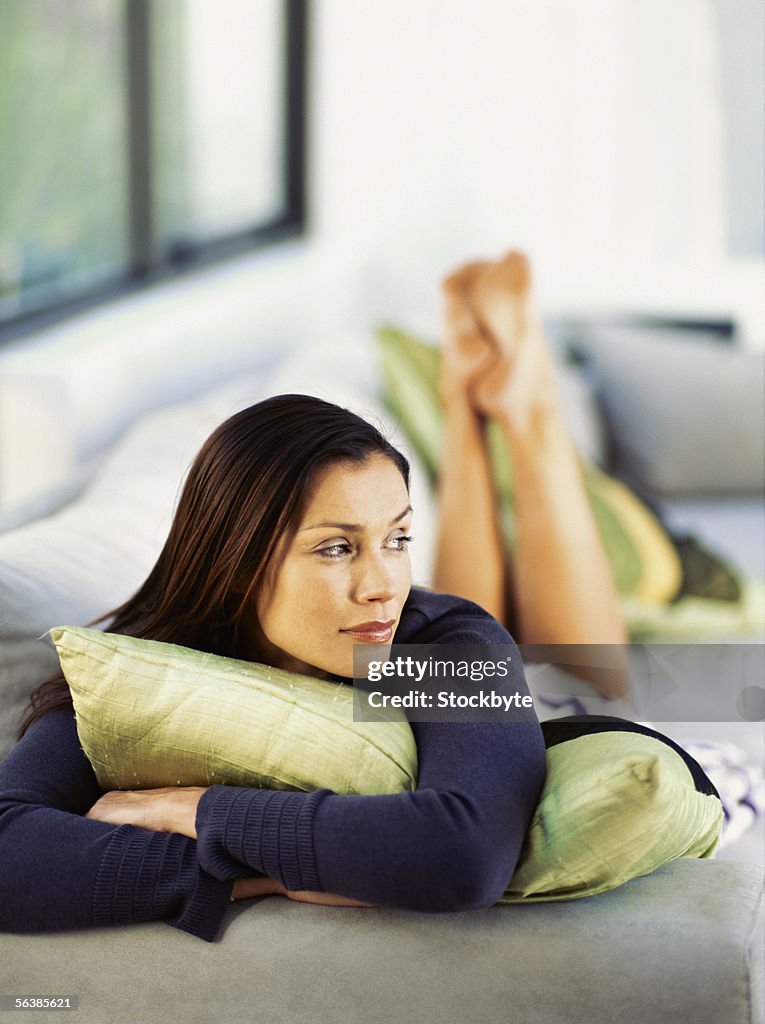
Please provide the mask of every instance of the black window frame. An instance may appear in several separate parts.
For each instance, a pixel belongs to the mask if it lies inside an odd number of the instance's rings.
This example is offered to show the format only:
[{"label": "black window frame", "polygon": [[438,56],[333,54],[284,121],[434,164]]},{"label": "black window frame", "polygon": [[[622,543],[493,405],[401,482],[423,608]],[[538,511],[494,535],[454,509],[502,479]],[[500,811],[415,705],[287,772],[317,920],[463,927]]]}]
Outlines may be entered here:
[{"label": "black window frame", "polygon": [[129,178],[129,227],[130,251],[128,272],[116,283],[96,287],[85,294],[47,304],[0,322],[0,345],[87,310],[204,267],[303,234],[306,226],[306,120],[309,34],[308,0],[283,0],[281,90],[284,98],[282,129],[281,178],[284,185],[285,204],[279,215],[261,225],[197,244],[176,244],[163,256],[157,256],[152,218],[151,87],[151,0],[128,0],[125,6],[126,76]]}]

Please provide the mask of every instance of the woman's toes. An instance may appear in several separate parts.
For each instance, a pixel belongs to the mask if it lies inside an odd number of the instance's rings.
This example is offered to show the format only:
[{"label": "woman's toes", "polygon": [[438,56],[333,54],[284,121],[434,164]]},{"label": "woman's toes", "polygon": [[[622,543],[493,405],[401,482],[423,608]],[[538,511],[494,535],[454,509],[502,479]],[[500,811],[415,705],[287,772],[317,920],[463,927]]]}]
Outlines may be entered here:
[{"label": "woman's toes", "polygon": [[472,311],[480,327],[494,338],[497,344],[509,355],[514,354],[520,341],[529,328],[532,318],[530,284],[531,278],[528,260],[522,253],[512,251],[498,261],[486,264],[471,278],[468,295]]},{"label": "woman's toes", "polygon": [[468,298],[470,289],[475,278],[488,264],[477,261],[465,264],[446,277],[443,282],[444,303],[443,308],[443,318],[444,340],[446,345],[461,350],[464,356],[473,357],[481,354],[492,344],[489,338],[483,336],[474,316]]},{"label": "woman's toes", "polygon": [[529,261],[525,254],[515,250],[510,250],[499,263],[504,269],[504,279],[509,289],[516,293],[525,293],[529,291],[531,286],[531,270]]},{"label": "woman's toes", "polygon": [[477,275],[483,272],[485,268],[489,265],[488,261],[471,261],[462,265],[443,278],[442,286],[445,297],[452,300],[465,300]]},{"label": "woman's toes", "polygon": [[458,365],[464,373],[471,373],[495,350],[494,346],[485,338],[476,324],[469,307],[463,295],[447,295],[444,306],[443,325],[443,335],[445,351],[451,358],[452,365]]},{"label": "woman's toes", "polygon": [[468,398],[474,377],[484,371],[488,361],[495,357],[496,347],[484,337],[476,323],[467,300],[466,283],[472,279],[476,267],[472,264],[467,264],[448,276],[443,282],[444,299],[442,332],[443,340],[440,387],[442,398],[447,401],[459,395]]}]

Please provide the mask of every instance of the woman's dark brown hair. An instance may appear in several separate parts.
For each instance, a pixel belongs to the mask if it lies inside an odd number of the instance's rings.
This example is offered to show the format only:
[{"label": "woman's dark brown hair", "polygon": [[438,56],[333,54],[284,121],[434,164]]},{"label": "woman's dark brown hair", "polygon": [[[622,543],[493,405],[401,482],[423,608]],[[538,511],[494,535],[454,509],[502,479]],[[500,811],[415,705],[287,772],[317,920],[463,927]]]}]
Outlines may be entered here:
[{"label": "woman's dark brown hair", "polygon": [[[226,656],[238,657],[243,616],[251,614],[252,596],[258,592],[280,539],[296,527],[316,472],[329,465],[342,462],[361,463],[376,453],[391,459],[409,486],[409,463],[374,426],[348,410],[316,398],[300,395],[280,395],[253,405],[229,418],[209,436],[190,468],[165,545],[148,578],[132,598],[96,621],[108,621],[108,631],[186,646]],[[72,706],[70,690],[61,673],[34,691],[19,737],[45,712]]]}]

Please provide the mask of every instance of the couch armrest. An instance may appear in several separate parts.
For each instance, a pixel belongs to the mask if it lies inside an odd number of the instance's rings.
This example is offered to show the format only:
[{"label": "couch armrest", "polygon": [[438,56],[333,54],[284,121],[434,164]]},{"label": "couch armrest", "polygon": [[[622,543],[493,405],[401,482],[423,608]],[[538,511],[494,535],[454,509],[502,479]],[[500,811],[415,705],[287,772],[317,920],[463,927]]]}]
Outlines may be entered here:
[{"label": "couch armrest", "polygon": [[647,1024],[692,1020],[696,1024],[762,1024],[763,872],[751,864],[682,859],[606,894],[572,902],[494,908],[484,911],[438,915],[309,906],[274,897],[233,905],[221,940],[210,945],[159,924],[64,934],[2,937],[1,992],[78,994],[77,1024],[206,1024],[215,1019],[234,1024],[263,1020],[273,1024],[300,1024],[307,1020],[349,1024],[378,1024],[395,1020],[437,1021],[447,1024],[512,1020],[532,1024],[591,1024],[595,1021]]}]

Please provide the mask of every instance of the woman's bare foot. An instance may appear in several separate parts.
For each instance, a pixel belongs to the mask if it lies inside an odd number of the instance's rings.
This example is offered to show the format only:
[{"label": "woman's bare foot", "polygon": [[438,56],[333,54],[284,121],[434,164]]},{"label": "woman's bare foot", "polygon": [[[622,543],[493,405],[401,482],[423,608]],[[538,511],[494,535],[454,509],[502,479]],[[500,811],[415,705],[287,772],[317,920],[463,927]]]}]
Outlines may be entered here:
[{"label": "woman's bare foot", "polygon": [[562,426],[562,412],[554,376],[553,362],[532,300],[530,267],[525,256],[517,252],[510,252],[499,261],[474,264],[466,283],[469,306],[482,337],[490,339],[494,346],[495,356],[472,383],[471,394],[480,412],[503,423],[516,439],[526,441],[539,440],[548,426]]},{"label": "woman's bare foot", "polygon": [[456,400],[464,400],[474,407],[475,402],[471,394],[475,381],[485,373],[494,361],[497,353],[495,345],[482,334],[473,316],[468,299],[469,290],[476,274],[487,264],[475,262],[466,264],[447,276],[443,281],[442,360],[440,391],[442,402],[447,405]]},{"label": "woman's bare foot", "polygon": [[468,283],[468,300],[475,320],[482,333],[508,355],[513,355],[521,338],[535,322],[535,318],[531,300],[531,275],[528,260],[524,254],[510,250],[503,259],[472,264]]}]

